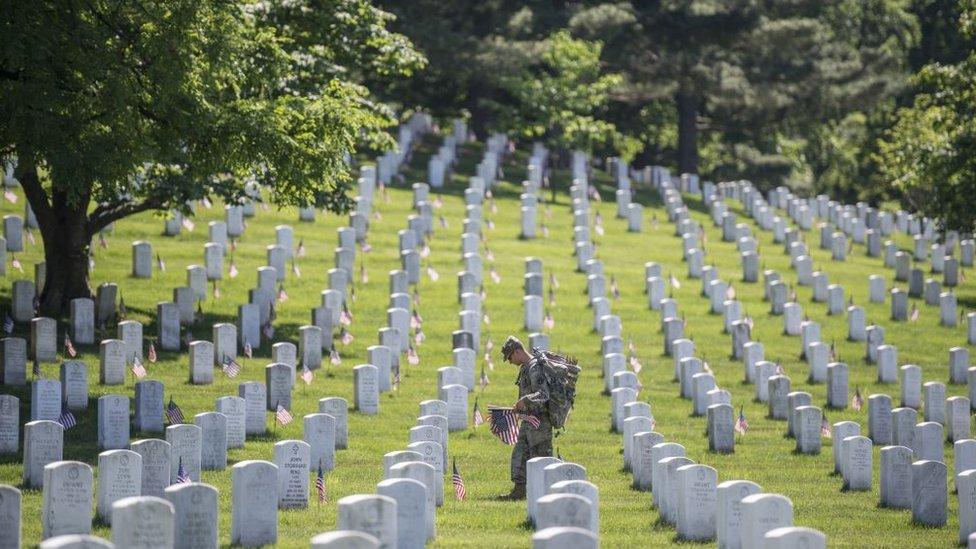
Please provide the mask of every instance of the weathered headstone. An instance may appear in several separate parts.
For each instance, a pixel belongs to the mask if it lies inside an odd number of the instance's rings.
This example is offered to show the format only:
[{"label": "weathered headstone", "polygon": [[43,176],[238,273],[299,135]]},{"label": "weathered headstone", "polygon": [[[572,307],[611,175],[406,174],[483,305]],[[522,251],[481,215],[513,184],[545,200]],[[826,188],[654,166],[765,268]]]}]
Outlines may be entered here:
[{"label": "weathered headstone", "polygon": [[246,460],[232,466],[232,512],[231,543],[246,547],[257,547],[276,543],[278,519],[277,514],[279,497],[278,492],[278,469],[273,463],[257,460]]},{"label": "weathered headstone", "polygon": [[135,404],[134,427],[137,432],[146,433],[162,433],[164,429],[163,424],[163,410],[164,386],[162,382],[154,380],[144,380],[135,383]]},{"label": "weathered headstone", "polygon": [[172,504],[174,513],[175,549],[210,549],[218,546],[219,523],[218,504],[218,490],[212,486],[200,483],[184,483],[167,487],[163,497]]},{"label": "weathered headstone", "polygon": [[98,481],[96,497],[96,507],[97,515],[108,524],[112,524],[112,503],[122,499],[141,495],[142,477],[142,456],[132,450],[122,449],[104,451],[98,455]]},{"label": "weathered headstone", "polygon": [[348,446],[348,403],[346,399],[339,397],[328,397],[319,400],[318,407],[318,411],[329,415],[335,418],[335,439],[336,449],[346,449]]},{"label": "weathered headstone", "polygon": [[97,413],[98,418],[97,440],[99,449],[115,449],[126,448],[129,443],[130,428],[129,411],[130,404],[128,396],[118,395],[105,395],[98,399]]},{"label": "weathered headstone", "polygon": [[92,527],[93,474],[90,465],[75,461],[56,461],[45,466],[43,472],[42,537],[47,538],[69,534],[90,534]]},{"label": "weathered headstone", "polygon": [[912,463],[912,519],[914,523],[925,526],[944,526],[947,520],[947,467],[942,461],[923,460]]},{"label": "weathered headstone", "polygon": [[265,385],[259,382],[253,381],[242,383],[238,385],[238,396],[244,399],[245,409],[245,430],[247,435],[258,434],[258,435],[266,433],[267,429],[266,404],[267,400],[267,391]]},{"label": "weathered headstone", "polygon": [[194,424],[201,428],[201,470],[224,470],[227,465],[227,419],[224,414],[217,412],[206,412],[194,415]]},{"label": "weathered headstone", "polygon": [[193,482],[200,482],[202,451],[202,429],[195,425],[185,424],[169,425],[166,429],[166,440],[170,445],[170,484],[175,483],[181,463],[186,474]]},{"label": "weathered headstone", "polygon": [[884,507],[898,509],[906,509],[911,507],[912,498],[911,494],[912,486],[911,477],[912,453],[911,449],[903,446],[886,446],[880,450],[881,471],[880,476],[880,504]]},{"label": "weathered headstone", "polygon": [[141,482],[140,495],[157,496],[162,496],[165,490],[171,483],[171,470],[170,461],[171,447],[168,442],[158,439],[146,439],[132,442],[130,449],[140,455],[142,468],[141,473]]}]

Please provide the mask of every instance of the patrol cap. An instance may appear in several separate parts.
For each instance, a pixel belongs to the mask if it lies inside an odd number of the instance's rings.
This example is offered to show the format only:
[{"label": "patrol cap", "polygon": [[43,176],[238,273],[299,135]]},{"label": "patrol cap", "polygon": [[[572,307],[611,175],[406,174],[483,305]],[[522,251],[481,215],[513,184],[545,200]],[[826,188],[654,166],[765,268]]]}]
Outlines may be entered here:
[{"label": "patrol cap", "polygon": [[502,351],[502,355],[505,360],[508,360],[515,350],[524,348],[523,344],[519,339],[514,336],[509,336],[504,343],[501,350]]}]

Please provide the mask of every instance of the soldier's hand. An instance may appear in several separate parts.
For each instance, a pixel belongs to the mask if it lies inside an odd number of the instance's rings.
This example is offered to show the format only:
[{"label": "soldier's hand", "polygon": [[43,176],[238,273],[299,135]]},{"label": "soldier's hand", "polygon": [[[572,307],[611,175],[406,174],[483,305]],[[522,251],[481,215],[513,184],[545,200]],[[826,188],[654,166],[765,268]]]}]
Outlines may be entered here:
[{"label": "soldier's hand", "polygon": [[516,401],[516,402],[513,406],[514,411],[519,412],[523,411],[524,407],[523,403],[520,399],[519,401]]}]

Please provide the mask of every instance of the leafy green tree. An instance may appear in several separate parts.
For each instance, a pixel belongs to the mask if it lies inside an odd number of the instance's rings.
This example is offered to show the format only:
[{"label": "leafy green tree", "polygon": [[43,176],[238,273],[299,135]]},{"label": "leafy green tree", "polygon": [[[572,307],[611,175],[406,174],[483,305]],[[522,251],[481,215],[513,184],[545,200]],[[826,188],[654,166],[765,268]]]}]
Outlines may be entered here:
[{"label": "leafy green tree", "polygon": [[612,123],[601,118],[611,92],[622,80],[618,74],[603,74],[600,63],[602,44],[572,38],[566,30],[554,34],[542,44],[538,58],[531,61],[516,75],[502,79],[502,87],[512,99],[511,104],[497,106],[499,125],[528,140],[544,140],[551,149],[564,151],[578,149],[590,152],[622,143],[623,138]]},{"label": "leafy green tree", "polygon": [[[976,130],[973,122],[976,118],[976,50],[971,50],[967,57],[959,63],[944,65],[936,63],[924,67],[915,78],[919,89],[912,105],[899,111],[897,121],[886,134],[880,146],[880,165],[883,173],[897,190],[901,191],[903,201],[907,207],[938,220],[944,228],[965,231],[976,230]],[[960,22],[962,33],[971,40],[976,36],[976,2],[967,0],[962,3],[963,9]]]},{"label": "leafy green tree", "polygon": [[[899,90],[907,78],[905,51],[915,40],[915,21],[902,0],[788,0],[773,2],[758,0],[661,0],[653,2],[592,3],[572,17],[569,27],[580,36],[605,41],[604,62],[628,79],[616,96],[630,121],[642,120],[636,114],[653,102],[668,101],[675,115],[657,117],[661,123],[676,123],[676,162],[680,172],[703,172],[712,177],[751,177],[759,183],[780,183],[805,162],[803,140],[824,122],[841,119],[854,110],[867,109]],[[700,141],[710,156],[702,164]],[[799,156],[788,157],[783,150],[795,150]],[[641,131],[627,125],[623,131]]]},{"label": "leafy green tree", "polygon": [[382,130],[392,122],[389,111],[371,99],[369,89],[357,83],[362,72],[404,74],[422,65],[423,59],[404,38],[385,29],[390,16],[362,0],[297,0],[285,3],[198,0],[67,0],[60,2],[8,1],[0,27],[0,155],[17,158],[16,174],[38,221],[45,247],[46,279],[40,303],[45,314],[61,314],[73,297],[89,296],[88,259],[92,236],[112,222],[146,210],[186,210],[188,202],[213,194],[231,202],[243,199],[248,182],[267,186],[276,203],[318,206],[341,212],[349,207],[349,174],[345,158],[363,139],[381,141],[388,138]]}]

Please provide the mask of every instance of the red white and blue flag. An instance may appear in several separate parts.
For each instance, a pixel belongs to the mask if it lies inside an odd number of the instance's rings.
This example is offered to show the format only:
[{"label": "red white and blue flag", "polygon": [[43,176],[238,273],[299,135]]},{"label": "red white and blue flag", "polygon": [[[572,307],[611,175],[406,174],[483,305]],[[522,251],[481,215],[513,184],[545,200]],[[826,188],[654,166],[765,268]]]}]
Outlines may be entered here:
[{"label": "red white and blue flag", "polygon": [[464,482],[456,464],[456,460],[454,460],[452,464],[453,466],[452,483],[454,487],[456,499],[459,501],[463,501],[466,496],[466,490]]},{"label": "red white and blue flag", "polygon": [[519,424],[519,420],[523,420],[536,428],[540,426],[540,420],[536,417],[532,415],[516,413],[513,408],[495,407],[490,405],[488,421],[491,432],[508,445],[513,445],[517,442],[520,429]]}]

